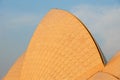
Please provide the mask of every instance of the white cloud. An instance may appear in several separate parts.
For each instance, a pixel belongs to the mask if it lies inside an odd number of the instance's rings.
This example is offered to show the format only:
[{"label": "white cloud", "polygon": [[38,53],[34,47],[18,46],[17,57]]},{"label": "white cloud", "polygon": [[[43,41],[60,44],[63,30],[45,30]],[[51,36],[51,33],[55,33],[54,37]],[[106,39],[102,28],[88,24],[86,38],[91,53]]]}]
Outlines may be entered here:
[{"label": "white cloud", "polygon": [[83,22],[91,32],[94,36],[102,49],[103,52],[107,58],[108,59],[114,55],[119,49],[120,51],[120,35],[119,37],[120,31],[120,6],[104,6],[100,7],[102,6],[86,5],[78,5],[80,6],[76,6],[71,9],[71,12],[81,19]]}]

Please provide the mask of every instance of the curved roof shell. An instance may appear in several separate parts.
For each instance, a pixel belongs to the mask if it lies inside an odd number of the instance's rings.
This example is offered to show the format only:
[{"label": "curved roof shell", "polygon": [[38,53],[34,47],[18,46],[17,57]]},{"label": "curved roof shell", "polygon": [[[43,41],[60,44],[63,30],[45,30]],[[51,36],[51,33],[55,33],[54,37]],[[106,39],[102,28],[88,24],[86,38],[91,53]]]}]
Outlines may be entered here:
[{"label": "curved roof shell", "polygon": [[[40,23],[35,31],[28,47],[25,54],[22,66],[22,69],[18,69],[21,70],[19,76],[17,80],[31,80],[29,79],[36,80],[85,80],[91,76],[91,75],[96,73],[97,72],[102,70],[104,66],[103,60],[101,56],[101,54],[93,38],[90,33],[81,21],[73,15],[68,12],[64,11],[65,10],[52,9],[51,11],[47,13],[47,14]],[[18,65],[20,63],[22,63],[18,61]],[[14,70],[14,68],[11,68],[11,70]],[[11,80],[15,80],[14,78]]]}]

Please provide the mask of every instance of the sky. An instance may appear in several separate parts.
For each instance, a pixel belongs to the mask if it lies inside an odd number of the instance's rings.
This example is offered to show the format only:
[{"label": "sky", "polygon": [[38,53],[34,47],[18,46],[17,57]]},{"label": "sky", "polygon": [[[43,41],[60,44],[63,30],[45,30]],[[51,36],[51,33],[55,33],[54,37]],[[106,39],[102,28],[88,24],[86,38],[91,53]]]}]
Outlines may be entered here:
[{"label": "sky", "polygon": [[53,8],[63,9],[68,11],[75,15],[76,16],[85,24],[96,40],[100,47],[107,60],[109,60],[116,52],[120,51],[120,5],[120,0],[33,0],[0,0],[0,80],[7,72],[17,59],[26,49],[32,36],[32,35],[38,24],[49,10]]}]

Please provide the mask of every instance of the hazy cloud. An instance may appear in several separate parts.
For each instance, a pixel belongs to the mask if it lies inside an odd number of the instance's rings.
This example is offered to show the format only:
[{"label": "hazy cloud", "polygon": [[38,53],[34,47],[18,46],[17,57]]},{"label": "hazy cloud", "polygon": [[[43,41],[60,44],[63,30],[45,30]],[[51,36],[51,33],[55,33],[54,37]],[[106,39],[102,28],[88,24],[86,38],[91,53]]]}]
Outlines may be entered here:
[{"label": "hazy cloud", "polygon": [[103,52],[107,58],[108,59],[112,57],[119,49],[120,51],[120,35],[119,37],[120,31],[120,6],[102,6],[86,5],[78,5],[80,6],[76,6],[72,8],[71,12],[73,13],[82,20],[94,36],[102,49]]}]

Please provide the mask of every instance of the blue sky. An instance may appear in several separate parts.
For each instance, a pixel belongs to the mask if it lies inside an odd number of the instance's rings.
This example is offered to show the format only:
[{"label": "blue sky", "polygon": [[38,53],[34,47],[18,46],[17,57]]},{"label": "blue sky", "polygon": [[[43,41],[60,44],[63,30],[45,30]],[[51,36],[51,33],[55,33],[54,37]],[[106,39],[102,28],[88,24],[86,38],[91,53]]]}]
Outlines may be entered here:
[{"label": "blue sky", "polygon": [[34,0],[36,1],[30,0],[0,0],[0,79],[3,77],[15,61],[26,49],[32,35],[37,26],[40,21],[49,10],[53,8],[57,8],[66,10],[72,13],[82,20],[82,21],[87,27],[93,35],[96,40],[100,46],[103,52],[107,59],[108,60],[118,51],[120,50],[120,36],[119,38],[120,30],[120,0],[74,0]]}]

